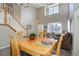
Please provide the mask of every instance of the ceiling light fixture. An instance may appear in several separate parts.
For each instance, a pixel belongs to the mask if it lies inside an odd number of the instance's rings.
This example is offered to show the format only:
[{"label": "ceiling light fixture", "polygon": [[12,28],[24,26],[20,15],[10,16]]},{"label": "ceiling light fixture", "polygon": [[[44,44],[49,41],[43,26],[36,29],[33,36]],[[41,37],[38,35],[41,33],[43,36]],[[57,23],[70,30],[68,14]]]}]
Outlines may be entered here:
[{"label": "ceiling light fixture", "polygon": [[29,7],[29,5],[30,4],[26,3],[24,5],[25,8]]}]

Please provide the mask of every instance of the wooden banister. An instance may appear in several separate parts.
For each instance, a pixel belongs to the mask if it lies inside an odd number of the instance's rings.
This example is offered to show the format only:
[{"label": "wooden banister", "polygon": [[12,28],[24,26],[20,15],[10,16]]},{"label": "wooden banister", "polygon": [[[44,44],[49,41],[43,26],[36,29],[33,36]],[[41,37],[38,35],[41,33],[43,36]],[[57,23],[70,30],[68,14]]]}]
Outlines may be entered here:
[{"label": "wooden banister", "polygon": [[8,12],[14,19],[16,22],[17,20],[18,25],[19,23],[21,27],[25,30],[27,29],[18,21],[16,17],[12,15]]},{"label": "wooden banister", "polygon": [[[7,12],[13,17],[16,22],[17,20],[18,25],[19,23],[21,27],[25,30],[27,29],[20,23],[16,17],[16,16],[11,15],[8,11],[8,10],[7,8]],[[8,6],[7,7],[8,9]]]},{"label": "wooden banister", "polygon": [[8,10],[4,9],[4,24],[7,24],[7,11]]},{"label": "wooden banister", "polygon": [[24,28],[25,31],[27,29],[19,22],[15,16],[12,16],[14,19],[15,20],[19,23],[22,28]]},{"label": "wooden banister", "polygon": [[[16,32],[18,32],[15,28],[8,23],[8,17],[7,19],[8,14],[11,15],[11,16],[16,23],[17,21],[17,23],[21,28],[21,30],[22,28],[25,33],[26,29],[20,22],[17,18],[10,13],[8,8],[10,8],[5,4],[2,5],[4,6],[0,8],[1,9],[3,9],[4,15],[4,24],[0,24],[0,25],[5,26],[7,26],[11,29]],[[23,35],[25,35],[24,33]],[[20,29],[20,28],[19,27],[19,29]]]},{"label": "wooden banister", "polygon": [[3,8],[4,8],[5,15],[4,19],[5,19],[4,23],[7,24],[7,19],[6,21],[7,17],[6,18],[7,14],[8,13],[13,17],[16,22],[17,20],[17,22],[26,32],[26,28],[19,22],[17,18],[9,13],[8,9],[9,7],[5,4],[3,4]]},{"label": "wooden banister", "polygon": [[13,27],[8,24],[0,24],[2,26],[7,26],[13,30],[15,32],[17,32]]}]

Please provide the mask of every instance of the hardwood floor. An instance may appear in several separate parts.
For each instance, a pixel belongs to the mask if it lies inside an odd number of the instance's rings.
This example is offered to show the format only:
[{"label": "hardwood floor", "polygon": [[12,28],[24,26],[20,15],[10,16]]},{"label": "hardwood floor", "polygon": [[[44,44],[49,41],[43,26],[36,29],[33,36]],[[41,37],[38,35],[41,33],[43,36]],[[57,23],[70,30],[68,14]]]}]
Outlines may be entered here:
[{"label": "hardwood floor", "polygon": [[[10,51],[9,47],[7,48],[6,48],[2,50],[0,50],[0,56],[10,56]],[[61,50],[61,56],[72,56],[72,53],[69,51],[62,49]],[[53,54],[52,53],[52,55],[53,55]]]},{"label": "hardwood floor", "polygon": [[0,56],[10,56],[10,51],[9,47],[1,50],[0,51]]}]

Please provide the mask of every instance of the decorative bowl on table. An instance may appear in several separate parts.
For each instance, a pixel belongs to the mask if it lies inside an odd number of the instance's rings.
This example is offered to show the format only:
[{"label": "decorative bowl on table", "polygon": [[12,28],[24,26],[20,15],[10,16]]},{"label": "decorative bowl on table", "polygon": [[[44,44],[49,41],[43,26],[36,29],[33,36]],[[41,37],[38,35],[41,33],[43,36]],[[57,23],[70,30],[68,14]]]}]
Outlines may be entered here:
[{"label": "decorative bowl on table", "polygon": [[30,41],[31,40],[34,40],[36,38],[36,34],[35,33],[31,33],[29,36]]}]

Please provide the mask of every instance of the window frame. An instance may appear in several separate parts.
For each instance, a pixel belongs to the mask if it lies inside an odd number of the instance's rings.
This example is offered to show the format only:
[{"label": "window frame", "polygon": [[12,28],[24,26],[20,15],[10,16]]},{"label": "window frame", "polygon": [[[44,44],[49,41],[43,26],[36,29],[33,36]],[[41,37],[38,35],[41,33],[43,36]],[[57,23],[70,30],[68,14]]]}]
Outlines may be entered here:
[{"label": "window frame", "polygon": [[[45,16],[51,16],[49,15],[59,14],[59,4],[51,4],[53,5],[46,6],[45,9]],[[58,13],[54,13],[54,9],[57,5],[58,7]],[[49,8],[53,8],[53,13],[51,14],[49,14]]]},{"label": "window frame", "polygon": [[[53,32],[58,33],[62,33],[62,23],[58,22],[57,23],[48,23],[47,26],[47,32],[50,32],[48,33]],[[53,30],[53,31],[50,30],[50,24],[52,24],[53,27],[54,25]],[[57,27],[59,27],[58,24],[61,26],[60,29],[59,31],[55,26],[57,25]],[[57,30],[56,31],[56,29],[57,29]]]}]

